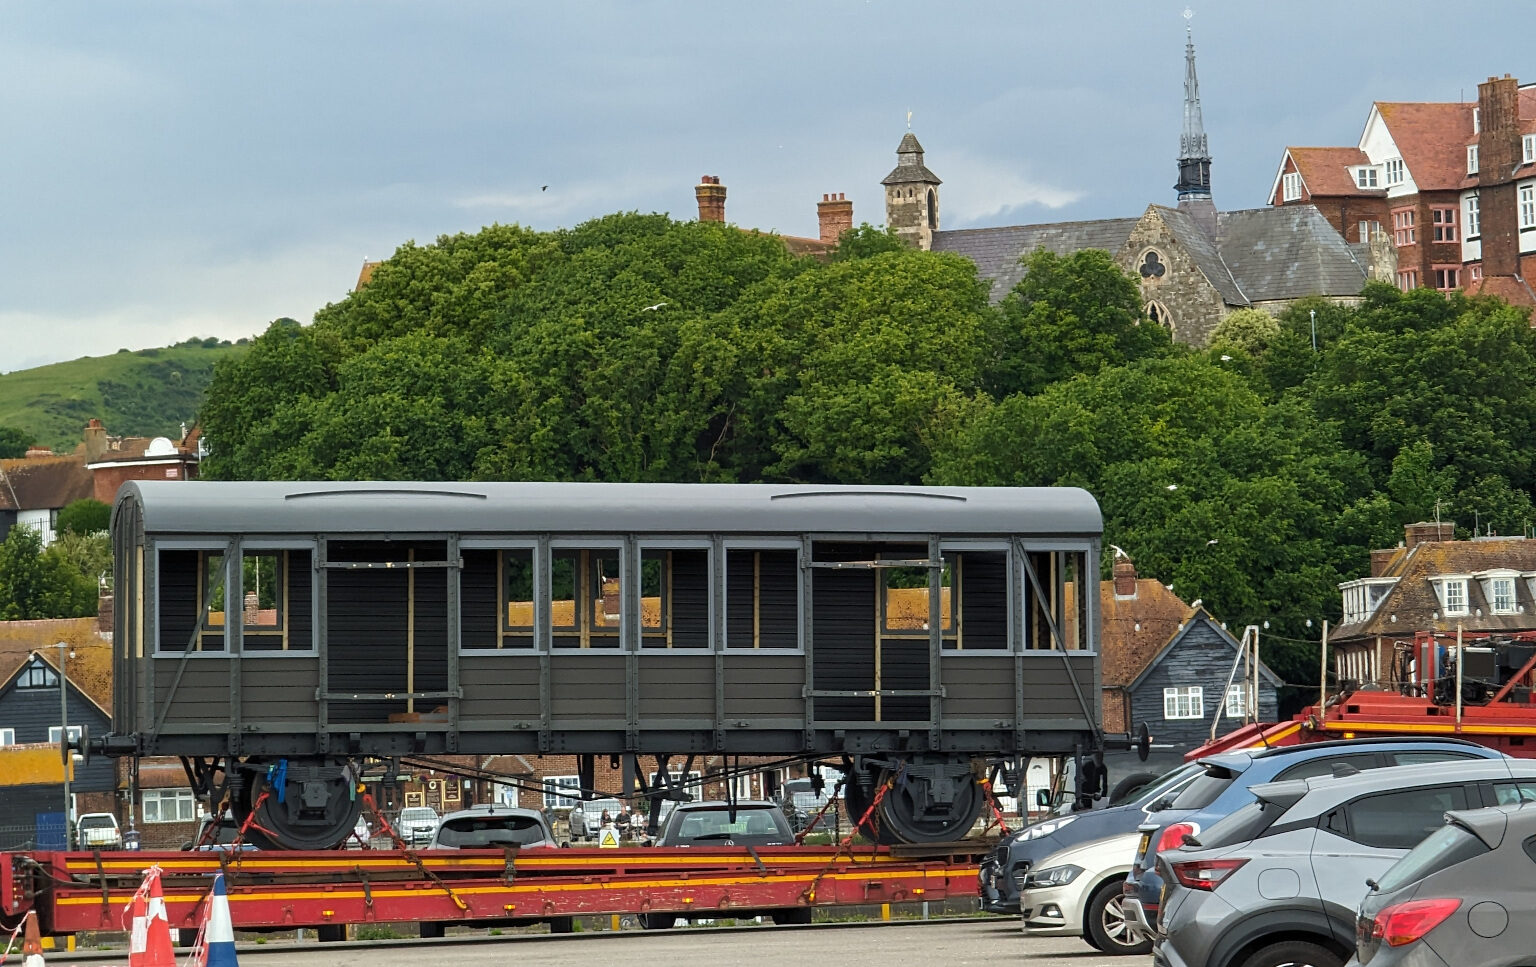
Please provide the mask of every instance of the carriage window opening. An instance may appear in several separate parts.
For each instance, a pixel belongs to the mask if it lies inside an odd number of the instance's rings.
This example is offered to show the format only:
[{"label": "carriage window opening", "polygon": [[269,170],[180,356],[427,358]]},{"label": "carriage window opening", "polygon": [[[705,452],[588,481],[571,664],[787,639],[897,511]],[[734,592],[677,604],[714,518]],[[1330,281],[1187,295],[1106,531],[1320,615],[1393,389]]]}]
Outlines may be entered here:
[{"label": "carriage window opening", "polygon": [[[930,607],[930,568],[924,567],[904,566],[880,569],[884,585],[883,602],[883,624],[885,632],[892,634],[925,634],[929,632]],[[955,629],[954,614],[955,597],[953,593],[953,564],[947,560],[941,572],[939,598],[941,629],[945,635],[952,635]]]},{"label": "carriage window opening", "polygon": [[646,648],[708,648],[709,642],[710,567],[708,549],[678,549],[642,548],[639,585],[642,632],[642,646]]},{"label": "carriage window opening", "polygon": [[557,648],[619,648],[621,613],[620,555],[616,549],[559,549],[552,552],[551,567],[551,607],[552,645]]},{"label": "carriage window opening", "polygon": [[534,562],[532,549],[518,549],[504,551],[501,558],[503,599],[505,603],[504,631],[532,632],[534,625]]},{"label": "carriage window opening", "polygon": [[1026,631],[1025,647],[1034,650],[1076,650],[1082,648],[1086,639],[1087,593],[1096,593],[1096,584],[1087,592],[1085,556],[1083,552],[1028,552],[1026,562],[1029,572],[1025,575]]},{"label": "carriage window opening", "polygon": [[799,611],[800,577],[797,549],[766,549],[732,548],[726,551],[726,599],[727,647],[733,649],[795,649],[799,647]]},{"label": "carriage window opening", "polygon": [[1089,595],[1097,592],[1096,576],[1090,583],[1084,554],[1077,552],[1066,552],[1061,555],[1064,559],[1063,642],[1066,650],[1079,650],[1087,647],[1086,638]]},{"label": "carriage window opening", "polygon": [[[282,625],[283,581],[282,552],[274,550],[256,551],[244,552],[242,562],[243,608],[243,627],[247,633],[280,631]],[[206,552],[204,557],[205,627],[209,629],[223,629],[227,613],[225,557],[222,553]]]}]

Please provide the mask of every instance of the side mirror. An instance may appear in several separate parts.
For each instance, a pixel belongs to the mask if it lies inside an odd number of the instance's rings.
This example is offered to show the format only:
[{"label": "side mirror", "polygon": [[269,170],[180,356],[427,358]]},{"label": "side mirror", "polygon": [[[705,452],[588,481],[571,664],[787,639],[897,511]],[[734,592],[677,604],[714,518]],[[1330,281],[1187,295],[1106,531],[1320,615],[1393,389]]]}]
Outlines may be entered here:
[{"label": "side mirror", "polygon": [[1052,804],[1052,798],[1050,789],[1043,788],[1036,791],[1036,805],[1043,808],[1049,808]]}]

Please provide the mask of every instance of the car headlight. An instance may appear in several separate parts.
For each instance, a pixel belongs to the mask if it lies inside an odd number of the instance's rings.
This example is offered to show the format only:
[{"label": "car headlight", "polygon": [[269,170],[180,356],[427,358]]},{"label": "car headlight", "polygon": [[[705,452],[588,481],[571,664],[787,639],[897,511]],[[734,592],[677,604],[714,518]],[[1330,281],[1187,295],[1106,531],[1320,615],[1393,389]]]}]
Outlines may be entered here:
[{"label": "car headlight", "polygon": [[1029,827],[1022,831],[1019,835],[1019,840],[1030,840],[1050,835],[1056,832],[1075,821],[1078,817],[1074,815],[1070,815],[1058,819],[1042,822]]},{"label": "car headlight", "polygon": [[1068,884],[1084,871],[1082,867],[1068,864],[1036,870],[1028,871],[1024,878],[1023,887],[1031,889],[1058,887]]}]

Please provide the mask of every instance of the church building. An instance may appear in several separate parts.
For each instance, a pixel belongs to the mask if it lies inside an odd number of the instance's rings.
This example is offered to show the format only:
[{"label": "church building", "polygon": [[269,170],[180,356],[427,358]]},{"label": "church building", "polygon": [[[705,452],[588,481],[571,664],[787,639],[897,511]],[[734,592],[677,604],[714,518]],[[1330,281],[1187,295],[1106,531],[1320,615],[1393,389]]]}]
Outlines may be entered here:
[{"label": "church building", "polygon": [[1392,279],[1397,264],[1378,265],[1370,243],[1349,244],[1311,204],[1218,212],[1211,191],[1211,157],[1201,115],[1192,36],[1187,40],[1184,111],[1175,206],[1151,204],[1137,217],[944,231],[940,226],[940,180],[925,164],[923,147],[909,131],[898,146],[896,167],[884,179],[887,225],[910,244],[925,250],[955,252],[976,262],[980,276],[992,282],[992,301],[1001,301],[1025,274],[1021,260],[1040,247],[1061,255],[1092,248],[1108,250],[1125,270],[1139,278],[1147,316],[1168,328],[1176,341],[1197,346],[1206,344],[1218,323],[1234,309],[1252,307],[1277,313],[1296,299],[1315,295],[1346,302],[1356,301],[1368,277]]}]

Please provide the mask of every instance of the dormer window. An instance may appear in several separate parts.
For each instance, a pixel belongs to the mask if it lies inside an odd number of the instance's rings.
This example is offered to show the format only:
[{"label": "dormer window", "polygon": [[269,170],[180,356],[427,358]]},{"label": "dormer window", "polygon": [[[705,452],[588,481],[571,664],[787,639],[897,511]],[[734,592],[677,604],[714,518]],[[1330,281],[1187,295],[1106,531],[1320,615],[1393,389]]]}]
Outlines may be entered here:
[{"label": "dormer window", "polygon": [[1368,578],[1342,583],[1340,587],[1343,601],[1343,624],[1350,624],[1370,618],[1396,584],[1398,578]]},{"label": "dormer window", "polygon": [[1385,170],[1385,181],[1387,186],[1394,186],[1402,184],[1405,180],[1405,166],[1402,158],[1394,158],[1386,161],[1384,166]]},{"label": "dormer window", "polygon": [[1441,608],[1442,615],[1446,617],[1464,616],[1470,614],[1468,594],[1468,575],[1458,575],[1456,576],[1443,576],[1434,579]]},{"label": "dormer window", "polygon": [[1478,145],[1470,145],[1467,149],[1467,174],[1477,174],[1479,170],[1479,149]]},{"label": "dormer window", "polygon": [[1363,166],[1355,169],[1354,173],[1357,186],[1362,189],[1376,189],[1379,185],[1378,179],[1379,175],[1377,167],[1372,166]]},{"label": "dormer window", "polygon": [[41,659],[33,658],[17,677],[16,684],[16,689],[56,689],[58,685],[58,679],[52,668],[46,664]]},{"label": "dormer window", "polygon": [[1513,614],[1517,612],[1516,580],[1520,576],[1518,572],[1511,569],[1495,569],[1480,573],[1476,576],[1482,587],[1484,595],[1493,614]]},{"label": "dormer window", "polygon": [[1289,172],[1283,175],[1282,184],[1282,193],[1283,201],[1293,201],[1301,199],[1302,178],[1298,172]]}]

